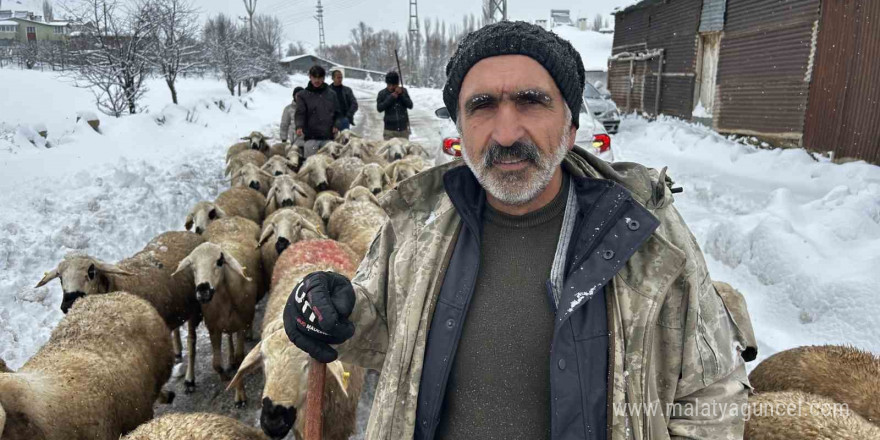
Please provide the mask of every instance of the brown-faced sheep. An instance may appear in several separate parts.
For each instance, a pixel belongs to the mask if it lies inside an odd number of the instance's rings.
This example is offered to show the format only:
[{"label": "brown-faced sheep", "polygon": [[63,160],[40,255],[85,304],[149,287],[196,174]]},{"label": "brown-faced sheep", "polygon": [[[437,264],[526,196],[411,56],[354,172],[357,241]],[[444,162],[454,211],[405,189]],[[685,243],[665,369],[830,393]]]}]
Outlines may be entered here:
[{"label": "brown-faced sheep", "polygon": [[240,153],[233,157],[227,164],[225,171],[225,175],[230,176],[234,175],[239,170],[246,165],[250,164],[254,165],[260,169],[268,160],[264,154],[255,150],[247,150]]},{"label": "brown-faced sheep", "polygon": [[349,189],[364,166],[364,162],[360,159],[355,157],[343,157],[331,163],[326,172],[330,190],[343,193]]},{"label": "brown-faced sheep", "polygon": [[[253,223],[240,217],[230,217],[218,220],[209,225],[204,235],[208,242],[201,244],[180,262],[175,274],[191,274],[195,288],[194,298],[200,303],[206,326],[209,332],[213,354],[212,366],[223,380],[228,380],[231,372],[240,364],[244,356],[245,331],[252,325],[257,300],[264,284],[259,249],[248,228],[242,224]],[[227,334],[228,350],[228,370],[224,370],[221,349],[222,337]],[[242,408],[246,401],[245,391],[243,385],[236,388],[235,405]],[[186,377],[187,386],[194,385],[194,377]],[[234,344],[232,339],[233,333],[235,337]]]},{"label": "brown-faced sheep", "polygon": [[268,438],[258,429],[244,424],[237,420],[216,414],[204,413],[176,413],[165,415],[140,426],[134,431],[125,436],[122,440],[265,440]]},{"label": "brown-faced sheep", "polygon": [[237,143],[230,147],[227,152],[226,161],[228,162],[239,153],[249,150],[259,151],[264,154],[269,154],[269,146],[267,142],[267,138],[262,133],[254,131],[248,136],[241,138],[244,142]]},{"label": "brown-faced sheep", "polygon": [[143,299],[127,293],[117,292],[83,298],[59,323],[44,346],[15,373],[0,373],[0,438],[7,440],[59,440],[80,439],[115,440],[153,417],[153,403],[159,396],[170,401],[172,394],[162,395],[161,388],[170,376],[173,364],[171,341],[166,324],[153,306]]},{"label": "brown-faced sheep", "polygon": [[195,233],[174,231],[161,234],[153,239],[138,253],[113,265],[85,255],[66,255],[56,268],[46,273],[36,287],[41,287],[57,277],[61,280],[63,295],[61,310],[66,313],[80,297],[117,291],[124,291],[142,297],[156,308],[165,321],[169,329],[174,330],[174,352],[177,358],[182,357],[178,328],[183,322],[188,321],[188,358],[190,365],[195,363],[195,329],[201,318],[201,312],[198,304],[195,300],[191,277],[171,277],[172,273],[182,259],[205,240]]},{"label": "brown-faced sheep", "polygon": [[350,246],[358,256],[358,263],[364,257],[374,237],[388,218],[383,209],[379,207],[374,198],[370,201],[354,200],[359,195],[373,196],[369,193],[365,194],[363,190],[357,190],[351,194],[351,200],[347,195],[346,200],[331,216],[328,225],[329,236]]},{"label": "brown-faced sheep", "polygon": [[852,410],[829,398],[799,391],[757,393],[749,398],[749,412],[743,439],[750,440],[810,440],[823,439],[846,440],[880,440],[880,428],[869,422]]},{"label": "brown-faced sheep", "polygon": [[325,225],[329,222],[330,217],[337,207],[344,203],[345,199],[343,199],[337,191],[324,191],[317,195],[313,209],[323,221]]},{"label": "brown-faced sheep", "polygon": [[301,180],[305,181],[314,189],[319,192],[327,190],[329,186],[327,175],[327,169],[332,164],[335,159],[328,155],[324,154],[315,154],[308,158],[300,169],[297,176]]},{"label": "brown-faced sheep", "polygon": [[272,175],[264,171],[258,167],[252,164],[247,164],[233,174],[230,180],[232,186],[236,186],[250,188],[261,193],[262,195],[266,196],[274,178]]},{"label": "brown-faced sheep", "polygon": [[377,195],[389,189],[390,187],[391,178],[386,174],[384,168],[378,164],[372,163],[370,164],[366,164],[359,172],[352,183],[349,189],[353,188],[357,186],[362,186],[370,190],[373,194]]},{"label": "brown-faced sheep", "polygon": [[870,353],[850,347],[829,345],[799,347],[777,353],[760,363],[749,375],[749,380],[757,392],[789,391],[802,391],[830,398],[838,402],[847,404],[851,410],[859,414],[869,421],[880,426],[880,360]]},{"label": "brown-faced sheep", "polygon": [[289,175],[282,175],[275,178],[272,186],[269,191],[266,203],[266,214],[270,215],[279,209],[286,207],[299,206],[309,208],[313,207],[317,193],[308,184]]},{"label": "brown-faced sheep", "polygon": [[292,244],[303,240],[310,239],[326,238],[327,234],[321,219],[312,210],[301,207],[280,209],[266,219],[260,239],[261,252],[265,278],[271,277],[275,263],[279,255]]},{"label": "brown-faced sheep", "polygon": [[[306,398],[310,356],[293,346],[286,336],[283,326],[282,312],[289,295],[297,283],[308,273],[324,270],[335,271],[351,278],[356,268],[355,257],[349,247],[331,240],[308,240],[294,244],[282,254],[277,263],[272,280],[272,288],[264,319],[261,342],[250,351],[229,386],[234,386],[250,372],[262,367],[265,379],[262,401],[261,425],[264,432],[272,438],[282,438],[295,426],[298,438],[302,438],[304,419],[295,415],[306,413]],[[364,381],[364,369],[337,361],[327,365],[323,412],[324,418],[323,435],[324,439],[347,439],[355,433],[357,405]]]},{"label": "brown-faced sheep", "polygon": [[210,223],[218,219],[233,216],[243,217],[261,225],[265,215],[266,198],[260,193],[247,188],[239,187],[233,187],[221,193],[214,202],[203,201],[196,204],[186,218],[185,225],[186,230],[193,230],[198,234],[202,234]]},{"label": "brown-faced sheep", "polygon": [[295,173],[298,169],[298,164],[292,162],[284,156],[274,156],[268,160],[261,168],[262,169],[271,175],[276,176]]}]

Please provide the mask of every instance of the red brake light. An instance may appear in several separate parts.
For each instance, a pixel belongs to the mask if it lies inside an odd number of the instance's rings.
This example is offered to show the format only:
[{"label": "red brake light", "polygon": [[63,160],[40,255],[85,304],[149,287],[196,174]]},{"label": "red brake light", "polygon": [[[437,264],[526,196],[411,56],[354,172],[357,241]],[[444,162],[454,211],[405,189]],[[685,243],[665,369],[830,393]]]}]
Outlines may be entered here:
[{"label": "red brake light", "polygon": [[460,145],[461,141],[460,138],[445,138],[443,141],[443,150],[445,154],[456,157],[461,157],[461,149]]},{"label": "red brake light", "polygon": [[593,146],[599,153],[603,153],[609,150],[611,145],[611,140],[609,135],[605,134],[597,134],[593,136]]}]

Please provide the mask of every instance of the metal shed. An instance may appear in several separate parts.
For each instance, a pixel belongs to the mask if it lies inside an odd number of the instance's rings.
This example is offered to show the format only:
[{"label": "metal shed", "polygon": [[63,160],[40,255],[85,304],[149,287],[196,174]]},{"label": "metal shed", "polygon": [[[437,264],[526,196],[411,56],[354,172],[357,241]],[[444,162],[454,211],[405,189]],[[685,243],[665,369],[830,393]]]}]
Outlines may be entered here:
[{"label": "metal shed", "polygon": [[310,54],[304,54],[284,58],[278,61],[288,73],[308,73],[308,70],[314,65],[320,65],[327,70],[328,75],[333,68],[341,68],[345,77],[352,79],[367,79],[377,81],[383,81],[385,76],[385,72],[381,72],[358,68],[345,66],[330,60]]}]

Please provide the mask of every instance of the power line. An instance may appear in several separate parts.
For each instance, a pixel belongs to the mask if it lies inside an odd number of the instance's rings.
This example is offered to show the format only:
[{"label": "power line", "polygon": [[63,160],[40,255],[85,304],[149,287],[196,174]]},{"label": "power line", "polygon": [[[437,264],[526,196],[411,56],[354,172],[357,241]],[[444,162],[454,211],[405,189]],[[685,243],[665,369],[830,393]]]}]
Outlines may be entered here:
[{"label": "power line", "polygon": [[314,18],[318,21],[319,31],[319,49],[325,49],[325,39],[323,18],[323,14],[324,10],[321,3],[321,0],[317,0],[317,4],[316,8],[317,14]]}]

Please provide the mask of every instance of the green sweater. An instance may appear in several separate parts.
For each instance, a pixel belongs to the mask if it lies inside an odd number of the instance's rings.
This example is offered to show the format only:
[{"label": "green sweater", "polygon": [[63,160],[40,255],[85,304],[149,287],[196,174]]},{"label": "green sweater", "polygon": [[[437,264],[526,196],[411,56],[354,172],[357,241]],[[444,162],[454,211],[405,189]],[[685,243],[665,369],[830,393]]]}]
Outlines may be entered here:
[{"label": "green sweater", "polygon": [[547,206],[523,216],[506,215],[487,206],[483,217],[480,268],[452,368],[437,432],[436,439],[550,439],[550,408],[549,357],[554,327],[554,317],[549,301],[547,286],[563,220],[568,192],[568,177],[564,176],[562,190]]}]

